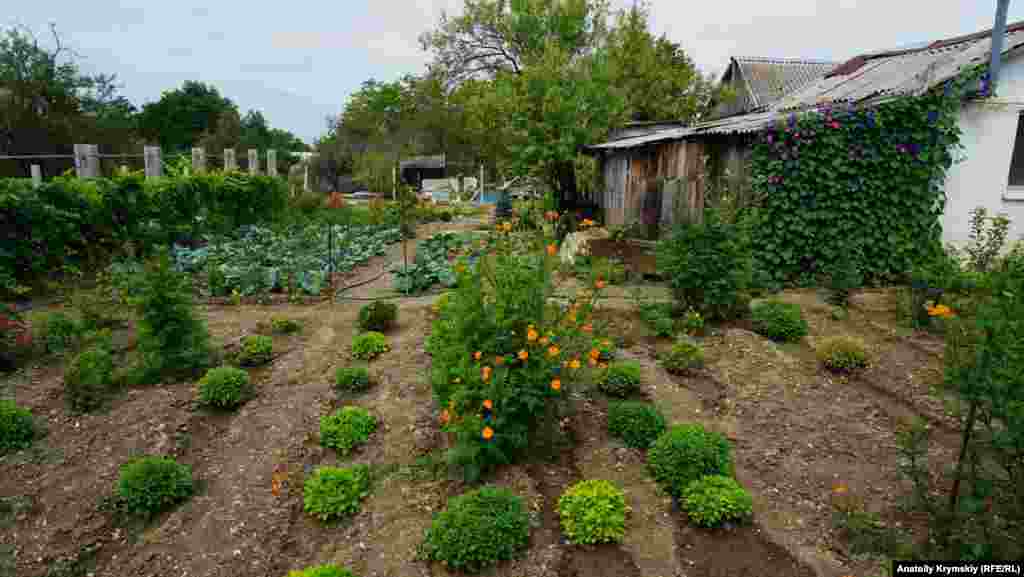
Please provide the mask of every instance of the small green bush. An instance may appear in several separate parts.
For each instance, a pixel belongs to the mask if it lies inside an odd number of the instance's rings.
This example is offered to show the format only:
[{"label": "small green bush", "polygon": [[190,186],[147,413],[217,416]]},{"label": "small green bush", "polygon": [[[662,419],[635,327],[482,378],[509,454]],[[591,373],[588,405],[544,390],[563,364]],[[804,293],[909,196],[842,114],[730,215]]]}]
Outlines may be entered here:
[{"label": "small green bush", "polygon": [[601,391],[611,396],[622,397],[627,397],[639,391],[641,380],[641,365],[635,361],[623,361],[611,365],[599,378],[598,386]]},{"label": "small green bush", "polygon": [[653,444],[648,452],[647,462],[653,478],[674,496],[679,497],[688,484],[706,475],[733,474],[732,448],[728,440],[718,433],[707,430],[699,424],[682,424],[673,426],[659,437]]},{"label": "small green bush", "polygon": [[17,406],[14,400],[0,399],[0,455],[24,449],[31,445],[35,435],[35,425],[30,411]]},{"label": "small green bush", "polygon": [[420,550],[421,556],[428,560],[442,562],[452,569],[475,572],[504,560],[512,559],[527,547],[529,542],[529,516],[521,498],[504,488],[486,486],[450,499],[446,509],[434,517]]},{"label": "small green bush", "polygon": [[360,393],[366,391],[370,386],[370,377],[367,368],[363,367],[338,367],[336,374],[336,388],[339,392],[354,393]]},{"label": "small green bush", "polygon": [[398,308],[396,304],[382,300],[378,300],[361,307],[359,315],[359,327],[364,331],[373,331],[384,332],[391,328],[397,320]]},{"label": "small green bush", "polygon": [[131,460],[121,467],[120,476],[116,491],[116,498],[123,509],[128,513],[146,516],[152,516],[169,509],[191,497],[195,489],[191,466],[180,464],[171,458],[158,456],[144,456]]},{"label": "small green bush", "polygon": [[251,335],[246,337],[242,342],[242,346],[238,356],[238,363],[243,366],[259,366],[270,362],[273,357],[273,342],[271,337],[262,335]]},{"label": "small green bush", "polygon": [[352,349],[353,356],[362,360],[371,360],[390,350],[390,347],[385,336],[381,332],[369,331],[357,335],[353,338]]},{"label": "small green bush", "polygon": [[301,331],[301,323],[293,319],[281,318],[276,318],[271,320],[271,329],[274,334],[293,334]]},{"label": "small green bush", "polygon": [[83,325],[63,312],[58,311],[46,314],[37,320],[34,319],[32,324],[36,339],[42,342],[46,353],[59,354],[73,348],[80,338],[84,329]]},{"label": "small green bush", "polygon": [[754,330],[760,334],[774,341],[787,342],[796,342],[808,334],[808,325],[802,314],[801,307],[796,304],[773,300],[767,300],[752,307],[752,319]]},{"label": "small green bush", "polygon": [[199,402],[203,405],[221,409],[234,409],[251,397],[254,391],[247,371],[235,367],[223,366],[209,370],[199,382]]},{"label": "small green bush", "polygon": [[359,512],[362,500],[370,493],[370,474],[368,465],[356,465],[348,468],[328,467],[319,467],[306,480],[304,486],[304,510],[324,521],[352,516]]},{"label": "small green bush", "polygon": [[665,431],[666,425],[665,418],[654,404],[636,401],[623,401],[610,403],[608,414],[608,431],[615,437],[622,439],[628,446],[637,448],[646,449]]},{"label": "small green bush", "polygon": [[302,570],[293,570],[289,572],[287,577],[355,577],[355,575],[348,570],[332,565],[321,565],[306,568]]},{"label": "small green bush", "polygon": [[750,493],[739,484],[734,478],[720,475],[707,475],[688,484],[682,493],[682,501],[690,520],[697,525],[705,527],[717,527],[726,522],[735,521],[739,522],[749,519],[752,514],[753,501]]},{"label": "small green bush", "polygon": [[663,354],[660,359],[663,368],[670,373],[675,374],[684,374],[690,370],[703,366],[704,360],[704,352],[702,346],[694,340],[688,337],[683,337],[674,344],[668,353]]},{"label": "small green bush", "polygon": [[99,409],[109,396],[113,386],[113,357],[108,349],[100,345],[85,350],[72,359],[65,371],[64,380],[64,391],[65,401],[73,412],[80,413],[85,413]]},{"label": "small green bush", "polygon": [[584,480],[570,487],[559,499],[558,506],[562,529],[571,543],[580,544],[616,543],[623,539],[625,532],[626,502],[624,492],[613,483],[605,480]]},{"label": "small green bush", "polygon": [[818,358],[828,370],[836,372],[847,372],[866,367],[868,362],[865,342],[857,337],[847,336],[837,336],[821,339],[816,346],[816,351]]},{"label": "small green bush", "polygon": [[640,317],[654,332],[657,337],[671,337],[675,331],[675,322],[672,317],[673,313],[673,308],[671,304],[667,303],[646,303],[639,306]]},{"label": "small green bush", "polygon": [[353,448],[366,442],[377,427],[377,419],[364,408],[355,406],[346,406],[332,414],[321,417],[320,424],[320,432],[321,442],[323,446],[336,449],[338,453],[344,456],[348,455]]}]

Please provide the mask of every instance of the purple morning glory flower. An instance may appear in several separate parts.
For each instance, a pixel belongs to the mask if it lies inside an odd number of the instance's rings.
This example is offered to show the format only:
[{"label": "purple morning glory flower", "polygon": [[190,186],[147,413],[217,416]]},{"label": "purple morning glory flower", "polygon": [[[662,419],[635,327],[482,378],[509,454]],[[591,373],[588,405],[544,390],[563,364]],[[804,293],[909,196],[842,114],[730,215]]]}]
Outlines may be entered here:
[{"label": "purple morning glory flower", "polygon": [[911,154],[915,155],[915,156],[919,154],[920,150],[920,146],[916,143],[912,143],[909,148]]},{"label": "purple morning glory flower", "polygon": [[938,112],[933,110],[934,111],[929,111],[927,118],[930,124],[934,124],[938,119]]},{"label": "purple morning glory flower", "polygon": [[796,113],[791,113],[788,120],[789,126],[791,128],[796,126],[797,122],[797,117]]},{"label": "purple morning glory flower", "polygon": [[774,142],[774,135],[770,133],[767,136],[767,141],[770,145],[771,144]]}]

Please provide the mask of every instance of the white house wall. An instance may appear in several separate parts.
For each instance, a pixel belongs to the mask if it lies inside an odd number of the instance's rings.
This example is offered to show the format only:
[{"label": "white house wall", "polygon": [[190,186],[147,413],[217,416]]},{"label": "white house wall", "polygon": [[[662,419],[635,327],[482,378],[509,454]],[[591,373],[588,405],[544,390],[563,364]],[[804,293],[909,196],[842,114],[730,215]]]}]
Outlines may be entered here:
[{"label": "white house wall", "polygon": [[1024,191],[1008,191],[1009,170],[1019,115],[1024,109],[1024,56],[1018,56],[1003,65],[998,88],[998,98],[993,101],[971,102],[962,107],[960,112],[961,142],[964,148],[954,155],[961,160],[953,165],[947,173],[945,189],[947,198],[943,220],[943,242],[962,245],[968,241],[970,232],[970,211],[978,206],[985,206],[990,214],[1005,213],[1012,219],[1010,240],[1018,240],[1024,233]]}]

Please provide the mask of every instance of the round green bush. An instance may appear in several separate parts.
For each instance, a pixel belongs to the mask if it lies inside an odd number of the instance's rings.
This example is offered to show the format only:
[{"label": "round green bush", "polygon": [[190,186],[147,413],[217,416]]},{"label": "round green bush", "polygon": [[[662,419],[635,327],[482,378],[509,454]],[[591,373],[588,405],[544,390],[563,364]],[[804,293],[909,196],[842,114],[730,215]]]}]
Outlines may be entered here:
[{"label": "round green bush", "polygon": [[702,346],[694,340],[688,337],[683,337],[673,344],[669,352],[662,355],[660,359],[663,368],[670,373],[675,374],[684,374],[693,369],[703,366],[704,360],[704,352]]},{"label": "round green bush", "polygon": [[707,430],[699,424],[681,424],[672,427],[664,433],[652,444],[647,456],[648,467],[654,479],[674,496],[679,497],[688,484],[706,475],[715,475],[719,474],[732,475],[733,471],[732,448],[728,440],[721,434]]},{"label": "round green bush", "polygon": [[688,484],[682,493],[682,501],[689,518],[694,524],[705,527],[716,527],[730,521],[743,522],[752,516],[753,501],[751,495],[732,477],[720,475],[707,475]]},{"label": "round green bush", "polygon": [[382,300],[378,300],[361,307],[359,315],[359,327],[364,331],[375,331],[382,332],[391,328],[397,320],[398,308],[396,304]]},{"label": "round green bush", "polygon": [[434,517],[421,548],[421,555],[428,560],[442,562],[452,569],[474,572],[495,564],[499,561],[511,559],[527,548],[529,541],[529,516],[521,498],[504,488],[486,486],[450,499],[446,509]]},{"label": "round green bush", "polygon": [[847,372],[866,367],[868,363],[868,358],[864,341],[856,337],[848,336],[837,336],[823,339],[815,345],[818,358],[828,370],[835,372]]},{"label": "round green bush", "polygon": [[73,347],[83,332],[82,324],[73,319],[63,312],[57,311],[48,314],[37,322],[33,322],[34,327],[41,336],[47,353],[62,353]]},{"label": "round green bush", "polygon": [[624,492],[614,484],[605,480],[584,480],[574,485],[564,492],[557,503],[562,529],[571,543],[580,544],[616,543],[623,539],[625,532],[626,504]]},{"label": "round green bush", "polygon": [[787,342],[796,342],[808,334],[808,324],[802,315],[801,306],[772,299],[753,305],[751,313],[753,329],[760,334],[774,341]]},{"label": "round green bush", "polygon": [[2,399],[0,403],[0,455],[20,450],[30,446],[35,436],[35,425],[30,411],[17,406],[13,400]]},{"label": "round green bush", "polygon": [[332,565],[320,565],[306,568],[302,570],[293,570],[288,573],[287,577],[355,577],[355,575],[348,570]]},{"label": "round green bush", "polygon": [[171,458],[158,456],[144,456],[131,460],[122,466],[116,492],[117,500],[127,513],[150,516],[163,512],[188,499],[195,491],[191,466],[180,464]]},{"label": "round green bush", "polygon": [[245,337],[242,343],[242,348],[239,353],[238,360],[239,364],[243,366],[258,366],[268,363],[272,360],[273,352],[273,343],[271,337],[262,335],[253,335]]},{"label": "round green bush", "polygon": [[239,368],[227,366],[210,369],[199,382],[199,401],[202,405],[214,407],[220,409],[232,409],[238,407],[253,394],[253,390],[248,372]]},{"label": "round green bush", "polygon": [[624,401],[609,404],[608,417],[608,431],[614,436],[623,440],[625,444],[631,447],[646,449],[665,431],[666,425],[665,418],[654,404],[636,401]]},{"label": "round green bush", "polygon": [[612,364],[600,377],[598,383],[599,389],[607,395],[619,397],[627,397],[638,392],[641,384],[641,367],[638,361],[623,361]]},{"label": "round green bush", "polygon": [[332,414],[321,417],[320,424],[320,432],[321,442],[323,446],[336,449],[340,455],[347,456],[355,446],[365,443],[377,427],[377,419],[364,408],[355,406],[346,406]]},{"label": "round green bush", "polygon": [[358,393],[366,391],[370,386],[370,377],[367,368],[363,367],[339,367],[336,373],[336,388],[339,392]]},{"label": "round green bush", "polygon": [[290,334],[299,332],[301,329],[301,324],[296,320],[284,318],[276,318],[271,320],[271,329],[274,334]]},{"label": "round green bush", "polygon": [[387,341],[387,338],[382,333],[374,331],[357,334],[353,339],[352,348],[353,356],[362,360],[371,360],[384,353],[390,350],[390,346]]},{"label": "round green bush", "polygon": [[114,367],[112,355],[109,350],[100,346],[85,350],[72,359],[65,371],[64,380],[64,389],[65,401],[73,412],[82,413],[93,411],[100,408],[108,397],[112,388]]},{"label": "round green bush", "polygon": [[304,486],[304,510],[324,521],[351,516],[359,512],[362,500],[369,495],[370,486],[369,469],[368,465],[356,465],[348,468],[328,467],[319,467],[306,480]]}]

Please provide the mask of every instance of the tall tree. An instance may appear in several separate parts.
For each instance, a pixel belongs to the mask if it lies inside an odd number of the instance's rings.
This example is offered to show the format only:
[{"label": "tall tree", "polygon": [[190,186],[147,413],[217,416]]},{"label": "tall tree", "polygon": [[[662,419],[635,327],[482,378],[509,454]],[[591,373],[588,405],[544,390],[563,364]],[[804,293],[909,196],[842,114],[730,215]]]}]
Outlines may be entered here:
[{"label": "tall tree", "polygon": [[197,144],[204,134],[215,131],[222,116],[233,113],[237,115],[237,106],[228,98],[221,96],[220,92],[213,86],[194,81],[186,81],[182,88],[164,92],[158,101],[145,104],[139,117],[139,128],[142,135],[152,142],[158,142],[162,148],[170,152],[184,152]]}]

